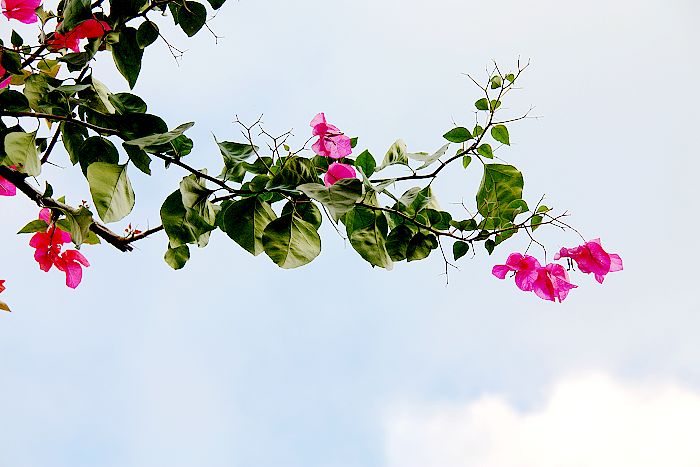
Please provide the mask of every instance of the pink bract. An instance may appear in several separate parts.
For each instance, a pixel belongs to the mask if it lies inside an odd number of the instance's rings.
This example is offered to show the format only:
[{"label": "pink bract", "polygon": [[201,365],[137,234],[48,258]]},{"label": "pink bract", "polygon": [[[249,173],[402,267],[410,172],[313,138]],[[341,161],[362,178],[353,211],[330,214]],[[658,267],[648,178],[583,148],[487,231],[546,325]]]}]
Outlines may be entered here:
[{"label": "pink bract", "polygon": [[326,187],[334,185],[338,180],[352,178],[356,178],[356,173],[355,169],[351,166],[347,164],[337,163],[331,163],[324,177],[324,183]]},{"label": "pink bract", "polygon": [[508,258],[505,265],[497,265],[493,267],[492,274],[500,279],[504,279],[508,272],[515,271],[515,281],[517,286],[524,291],[532,291],[534,283],[538,276],[538,271],[540,264],[536,258],[518,253],[512,253]]},{"label": "pink bract", "polygon": [[16,196],[16,188],[14,184],[2,177],[0,177],[0,196]]},{"label": "pink bract", "polygon": [[561,302],[566,298],[570,290],[578,287],[569,282],[568,274],[562,265],[551,263],[537,270],[538,275],[533,285],[533,291],[539,297],[546,300]]},{"label": "pink bract", "polygon": [[71,288],[75,289],[80,283],[82,279],[82,266],[89,267],[90,265],[87,259],[77,250],[67,250],[59,257],[55,263],[57,268],[66,273],[66,285]]},{"label": "pink bract", "polygon": [[[8,76],[8,77],[1,81],[0,82],[0,90],[9,86],[11,81],[11,76]],[[0,63],[0,77],[5,75],[6,71],[2,66]]]},{"label": "pink bract", "polygon": [[71,288],[76,288],[80,283],[82,279],[82,267],[89,267],[90,265],[87,259],[77,250],[68,250],[61,252],[63,245],[72,241],[69,234],[51,223],[51,211],[45,208],[40,211],[39,219],[48,223],[50,228],[45,232],[38,232],[34,234],[30,240],[30,246],[36,249],[34,257],[39,264],[41,270],[47,272],[54,266],[66,274],[66,285]]},{"label": "pink bract", "polygon": [[600,239],[594,239],[584,244],[574,248],[563,248],[555,255],[554,259],[557,260],[563,257],[572,258],[577,264],[580,271],[584,273],[593,273],[596,279],[599,283],[603,283],[606,274],[623,270],[622,258],[617,254],[611,254],[606,252],[602,247]]},{"label": "pink bract", "polygon": [[6,289],[4,285],[5,280],[0,280],[0,293],[1,293]]},{"label": "pink bract", "polygon": [[55,31],[52,39],[47,42],[50,47],[55,50],[65,49],[69,49],[76,53],[80,53],[80,39],[89,39],[102,37],[105,33],[112,30],[108,23],[94,19],[90,19],[78,24],[75,28],[64,34]]},{"label": "pink bract", "polygon": [[31,24],[37,22],[38,18],[36,14],[36,10],[41,4],[41,0],[1,0],[0,6],[4,15],[9,19],[14,19],[26,24]]},{"label": "pink bract", "polygon": [[318,155],[335,159],[339,159],[347,156],[352,153],[352,147],[350,138],[344,135],[338,128],[331,124],[327,123],[324,113],[318,113],[312,120],[310,124],[312,128],[312,135],[320,137],[312,146],[312,150]]}]

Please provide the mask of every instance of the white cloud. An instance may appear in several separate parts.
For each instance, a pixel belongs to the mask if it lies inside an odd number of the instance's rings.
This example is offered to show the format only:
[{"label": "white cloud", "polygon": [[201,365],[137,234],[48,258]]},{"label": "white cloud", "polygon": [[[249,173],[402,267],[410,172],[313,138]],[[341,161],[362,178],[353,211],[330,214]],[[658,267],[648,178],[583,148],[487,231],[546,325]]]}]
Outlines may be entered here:
[{"label": "white cloud", "polygon": [[404,407],[392,412],[386,420],[386,454],[388,467],[616,467],[700,466],[700,444],[697,437],[700,432],[700,393],[673,384],[657,385],[624,383],[601,374],[588,374],[566,378],[555,384],[543,405],[527,412],[518,411],[501,396],[485,396],[468,405],[454,406]]}]

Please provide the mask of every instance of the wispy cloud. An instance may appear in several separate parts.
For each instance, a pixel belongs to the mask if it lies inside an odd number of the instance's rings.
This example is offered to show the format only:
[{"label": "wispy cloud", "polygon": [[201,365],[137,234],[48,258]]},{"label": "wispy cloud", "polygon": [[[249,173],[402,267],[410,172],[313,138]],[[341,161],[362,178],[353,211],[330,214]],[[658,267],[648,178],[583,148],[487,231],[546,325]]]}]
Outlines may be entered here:
[{"label": "wispy cloud", "polygon": [[485,396],[467,405],[405,406],[389,415],[386,426],[386,443],[387,465],[391,467],[423,467],[430,466],[453,467],[621,467],[700,466],[700,444],[696,441],[700,429],[700,393],[674,384],[631,384],[600,374],[586,374],[563,379],[556,383],[542,405],[526,412],[519,411],[502,396]]}]

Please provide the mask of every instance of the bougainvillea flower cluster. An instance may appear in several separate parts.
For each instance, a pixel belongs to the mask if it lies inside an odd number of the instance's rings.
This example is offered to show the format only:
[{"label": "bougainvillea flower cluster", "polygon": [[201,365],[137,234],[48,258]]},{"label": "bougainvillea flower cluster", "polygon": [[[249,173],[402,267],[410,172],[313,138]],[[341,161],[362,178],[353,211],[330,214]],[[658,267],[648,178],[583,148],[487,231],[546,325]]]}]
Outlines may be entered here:
[{"label": "bougainvillea flower cluster", "polygon": [[108,23],[94,19],[89,19],[79,24],[67,33],[63,34],[56,31],[51,39],[47,42],[50,47],[55,50],[65,49],[69,49],[76,53],[80,53],[80,39],[90,39],[103,37],[111,28]]},{"label": "bougainvillea flower cluster", "polygon": [[54,266],[58,269],[66,274],[66,285],[71,288],[76,288],[80,283],[82,279],[82,266],[89,267],[90,265],[87,259],[77,250],[67,250],[62,252],[63,245],[71,242],[71,238],[69,234],[62,230],[51,221],[51,214],[49,209],[42,209],[38,219],[45,221],[49,226],[48,231],[35,233],[30,240],[29,245],[35,249],[34,258],[38,263],[41,270],[47,272]]},{"label": "bougainvillea flower cluster", "polygon": [[[312,149],[317,155],[334,159],[341,159],[352,153],[352,146],[351,139],[345,135],[335,126],[327,122],[324,113],[319,113],[313,119],[310,124],[312,128],[312,134],[320,138],[312,145]],[[330,165],[324,177],[324,183],[326,187],[331,186],[341,179],[352,178],[356,178],[356,172],[353,166],[338,162],[333,162]]]},{"label": "bougainvillea flower cluster", "polygon": [[570,283],[566,270],[560,265],[552,263],[542,267],[537,259],[531,256],[518,253],[511,253],[504,265],[497,265],[493,267],[492,274],[500,279],[504,279],[509,272],[515,272],[515,283],[522,291],[533,292],[542,299],[553,301],[561,301],[565,299],[569,291],[577,286]]},{"label": "bougainvillea flower cluster", "polygon": [[[542,299],[561,302],[566,298],[570,290],[578,287],[569,281],[568,273],[562,265],[555,263],[550,263],[543,267],[536,258],[518,253],[512,253],[503,265],[497,265],[493,267],[492,274],[500,279],[504,279],[509,272],[514,272],[516,285],[523,291],[533,292]],[[622,271],[623,267],[621,257],[617,254],[610,254],[604,251],[598,238],[574,248],[563,248],[555,256],[555,261],[565,257],[573,259],[581,272],[594,274],[598,282],[602,283],[606,274],[610,272]]]},{"label": "bougainvillea flower cluster", "polygon": [[26,24],[31,24],[38,21],[36,10],[41,4],[42,0],[1,0],[0,5],[2,12],[8,19],[14,19]]},{"label": "bougainvillea flower cluster", "polygon": [[497,265],[493,267],[492,274],[503,280],[509,272],[515,272],[515,281],[517,286],[524,291],[532,291],[532,287],[538,276],[537,270],[541,267],[539,261],[534,257],[517,253],[512,253],[508,258],[505,265]]},{"label": "bougainvillea flower cluster", "polygon": [[312,128],[312,132],[314,136],[320,137],[312,146],[313,151],[320,156],[327,157],[334,159],[339,159],[350,155],[352,151],[351,139],[345,135],[334,125],[327,123],[324,113],[319,113],[313,119],[310,124]]},{"label": "bougainvillea flower cluster", "polygon": [[574,248],[562,248],[554,257],[555,260],[565,257],[573,259],[577,264],[580,271],[587,274],[593,273],[596,279],[599,283],[603,283],[605,275],[611,272],[616,272],[623,269],[621,257],[617,254],[608,254],[602,247],[600,239],[595,239]]}]

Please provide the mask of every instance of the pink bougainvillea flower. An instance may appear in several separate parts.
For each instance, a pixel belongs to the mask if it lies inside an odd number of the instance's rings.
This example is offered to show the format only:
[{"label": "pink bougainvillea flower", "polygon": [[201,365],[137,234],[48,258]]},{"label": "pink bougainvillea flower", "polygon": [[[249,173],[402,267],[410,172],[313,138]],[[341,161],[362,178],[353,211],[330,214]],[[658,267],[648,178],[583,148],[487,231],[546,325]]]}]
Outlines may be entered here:
[{"label": "pink bougainvillea flower", "polygon": [[30,240],[29,245],[36,250],[34,256],[35,260],[39,263],[40,269],[46,272],[50,270],[52,266],[56,264],[62,249],[62,245],[71,241],[70,235],[52,224],[46,232],[36,232]]},{"label": "pink bougainvillea flower", "polygon": [[[6,88],[10,85],[11,77],[12,76],[8,76],[8,77],[1,81],[0,82],[0,89]],[[2,66],[0,63],[0,77],[4,76],[6,72],[6,70]]]},{"label": "pink bougainvillea flower", "polygon": [[65,49],[69,49],[76,53],[80,53],[80,40],[98,38],[104,36],[106,32],[110,32],[111,28],[108,23],[94,19],[90,19],[78,24],[75,28],[64,34],[58,32],[54,32],[53,38],[47,41],[49,47],[55,50]]},{"label": "pink bougainvillea flower", "polygon": [[75,289],[80,283],[82,279],[82,266],[89,267],[90,265],[87,259],[78,250],[66,250],[54,263],[59,270],[65,272],[66,276],[66,285],[71,288]]},{"label": "pink bougainvillea flower", "polygon": [[38,218],[48,223],[50,228],[45,232],[37,232],[31,239],[29,245],[36,249],[34,257],[39,264],[40,269],[46,272],[53,266],[62,271],[66,274],[66,285],[71,288],[76,288],[80,283],[82,279],[82,266],[89,267],[90,265],[88,261],[81,253],[76,250],[67,250],[62,252],[63,245],[71,242],[71,238],[69,234],[52,223],[50,209],[42,209]]},{"label": "pink bougainvillea flower", "polygon": [[0,280],[0,293],[1,293],[6,289],[4,285],[5,280]]},{"label": "pink bougainvillea flower", "polygon": [[329,157],[335,159],[339,159],[350,155],[352,151],[351,139],[342,133],[338,128],[331,124],[327,123],[324,113],[319,113],[313,119],[310,124],[314,136],[320,137],[312,146],[312,150],[317,154],[324,157]]},{"label": "pink bougainvillea flower", "polygon": [[0,196],[16,196],[16,188],[14,184],[4,178],[0,176]]},{"label": "pink bougainvillea flower", "polygon": [[610,254],[603,250],[600,239],[595,239],[584,244],[574,248],[563,248],[555,255],[554,259],[557,260],[563,257],[572,258],[577,264],[580,271],[584,273],[593,273],[596,279],[599,283],[603,283],[606,274],[623,270],[623,266],[621,258],[618,254]]},{"label": "pink bougainvillea flower", "polygon": [[9,19],[14,19],[26,24],[31,24],[37,22],[38,18],[36,14],[36,10],[40,5],[43,0],[2,0],[0,4],[3,14]]},{"label": "pink bougainvillea flower", "polygon": [[351,165],[334,162],[329,167],[324,177],[324,183],[326,187],[329,187],[337,182],[338,180],[352,178],[356,178],[356,171]]},{"label": "pink bougainvillea flower", "polygon": [[508,272],[515,271],[515,281],[517,286],[524,291],[532,291],[534,283],[538,276],[538,269],[541,267],[539,261],[534,257],[517,253],[511,253],[508,258],[505,265],[497,265],[493,267],[492,274],[500,279],[504,279]]},{"label": "pink bougainvillea flower", "polygon": [[570,283],[567,271],[560,265],[555,263],[551,263],[543,267],[538,268],[537,273],[538,275],[533,285],[532,289],[537,296],[546,300],[562,302],[567,296],[570,290],[579,287]]}]

